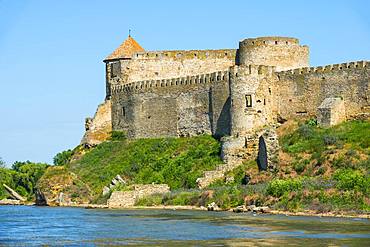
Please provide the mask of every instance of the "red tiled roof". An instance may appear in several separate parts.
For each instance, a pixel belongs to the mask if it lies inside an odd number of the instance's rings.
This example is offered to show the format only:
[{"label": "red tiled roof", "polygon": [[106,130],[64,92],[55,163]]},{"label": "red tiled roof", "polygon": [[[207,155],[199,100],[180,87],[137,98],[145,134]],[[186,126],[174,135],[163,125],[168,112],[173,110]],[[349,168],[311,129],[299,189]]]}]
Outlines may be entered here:
[{"label": "red tiled roof", "polygon": [[131,36],[127,36],[129,37],[115,50],[108,56],[104,59],[107,60],[111,60],[123,58],[131,58],[133,54],[137,52],[144,51],[144,50]]}]

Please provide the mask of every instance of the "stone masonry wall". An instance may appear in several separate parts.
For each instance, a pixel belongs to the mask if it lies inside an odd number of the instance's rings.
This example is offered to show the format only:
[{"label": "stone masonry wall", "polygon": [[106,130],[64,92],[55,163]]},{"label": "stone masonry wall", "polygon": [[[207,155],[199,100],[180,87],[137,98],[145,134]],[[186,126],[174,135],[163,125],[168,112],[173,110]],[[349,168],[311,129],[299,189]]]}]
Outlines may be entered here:
[{"label": "stone masonry wall", "polygon": [[[168,51],[156,51],[136,53],[130,60],[111,61],[106,64],[107,80],[112,84],[122,84],[145,80],[156,80],[190,76],[209,73],[217,71],[226,70],[231,66],[235,64],[236,49],[223,49],[219,50],[194,50],[184,51],[180,50]],[[115,70],[115,64],[120,65],[120,70]]]},{"label": "stone masonry wall", "polygon": [[85,127],[86,131],[82,139],[81,144],[90,145],[96,145],[108,139],[112,130],[111,113],[111,100],[105,100],[105,102],[99,105],[95,114],[93,118],[86,118]]},{"label": "stone masonry wall", "polygon": [[135,205],[136,201],[144,197],[149,196],[155,194],[162,194],[170,192],[170,187],[166,184],[145,184],[147,185],[139,184],[135,184],[133,190],[127,191],[114,191],[111,195],[107,202],[109,208],[114,208],[131,207]]},{"label": "stone masonry wall", "polygon": [[216,73],[198,75],[198,76],[176,78],[168,80],[151,80],[112,86],[112,121],[113,129],[126,131],[129,137],[134,138],[153,137],[176,136],[192,136],[202,134],[213,134],[217,136],[223,136],[229,134],[229,127],[230,117],[229,110],[230,106],[228,76],[228,71],[214,72]]},{"label": "stone masonry wall", "polygon": [[334,97],[338,97],[342,98],[344,102],[346,118],[350,119],[359,114],[368,112],[370,103],[370,62],[359,61],[355,62],[316,67],[304,68],[281,72],[277,73],[279,80],[276,82],[279,89],[278,102],[280,118],[289,119],[303,117],[315,117],[317,113],[317,109],[326,98]]}]

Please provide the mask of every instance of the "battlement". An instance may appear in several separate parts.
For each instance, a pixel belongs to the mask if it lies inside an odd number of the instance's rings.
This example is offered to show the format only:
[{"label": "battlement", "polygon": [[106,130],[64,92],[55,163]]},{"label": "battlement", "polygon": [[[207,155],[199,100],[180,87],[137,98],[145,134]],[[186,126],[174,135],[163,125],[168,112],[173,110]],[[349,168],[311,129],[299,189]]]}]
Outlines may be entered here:
[{"label": "battlement", "polygon": [[113,93],[126,92],[141,91],[152,88],[161,88],[175,86],[193,85],[198,84],[202,84],[218,82],[228,80],[229,71],[220,71],[216,72],[191,76],[174,78],[169,79],[153,80],[147,80],[134,82],[121,85],[111,85],[111,90]]},{"label": "battlement", "polygon": [[322,73],[326,73],[338,71],[349,70],[358,69],[362,69],[368,67],[370,67],[370,61],[353,61],[355,62],[350,62],[337,64],[333,64],[324,66],[310,67],[306,67],[290,70],[277,72],[278,76],[291,75],[300,75],[305,74]]},{"label": "battlement", "polygon": [[263,75],[270,76],[274,74],[275,72],[276,67],[274,66],[260,65],[251,64],[247,65],[244,65],[232,66],[230,72],[231,72],[233,76],[237,77],[239,76],[238,72],[242,70],[243,72],[243,74],[256,75]]},{"label": "battlement", "polygon": [[174,59],[178,60],[189,59],[194,59],[198,58],[199,59],[220,58],[224,58],[226,57],[231,59],[235,58],[236,54],[236,49],[220,49],[218,50],[178,50],[158,51],[138,52],[132,55],[132,59]]},{"label": "battlement", "polygon": [[241,41],[240,40],[240,45],[245,46],[259,46],[274,45],[282,46],[299,45],[299,41],[297,38],[285,37],[280,37],[276,36],[278,37],[267,37],[251,38],[245,39]]}]

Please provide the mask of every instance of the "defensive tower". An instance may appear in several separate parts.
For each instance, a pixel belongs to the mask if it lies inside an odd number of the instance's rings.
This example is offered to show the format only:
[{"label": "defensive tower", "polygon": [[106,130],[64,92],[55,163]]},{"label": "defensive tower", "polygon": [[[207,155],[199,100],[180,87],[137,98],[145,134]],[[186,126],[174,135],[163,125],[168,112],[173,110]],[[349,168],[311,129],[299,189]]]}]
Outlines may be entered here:
[{"label": "defensive tower", "polygon": [[275,66],[277,71],[286,70],[309,66],[309,50],[308,46],[301,46],[298,39],[287,37],[262,37],[258,38],[251,38],[243,40],[239,42],[238,57],[237,65],[250,65],[248,64],[262,65]]}]

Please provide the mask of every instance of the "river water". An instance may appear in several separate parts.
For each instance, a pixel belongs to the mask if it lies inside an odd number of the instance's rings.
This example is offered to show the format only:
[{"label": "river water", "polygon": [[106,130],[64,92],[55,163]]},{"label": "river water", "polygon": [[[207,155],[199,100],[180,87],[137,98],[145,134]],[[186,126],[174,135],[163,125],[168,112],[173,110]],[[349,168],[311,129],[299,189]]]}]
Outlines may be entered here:
[{"label": "river water", "polygon": [[280,246],[284,245],[301,246],[370,246],[370,221],[365,219],[349,219],[318,217],[310,217],[275,215],[255,215],[246,213],[240,214],[225,212],[190,211],[182,210],[120,210],[49,207],[17,206],[0,206],[0,246],[37,246],[41,245],[62,246],[99,246],[118,245],[159,246]]}]

